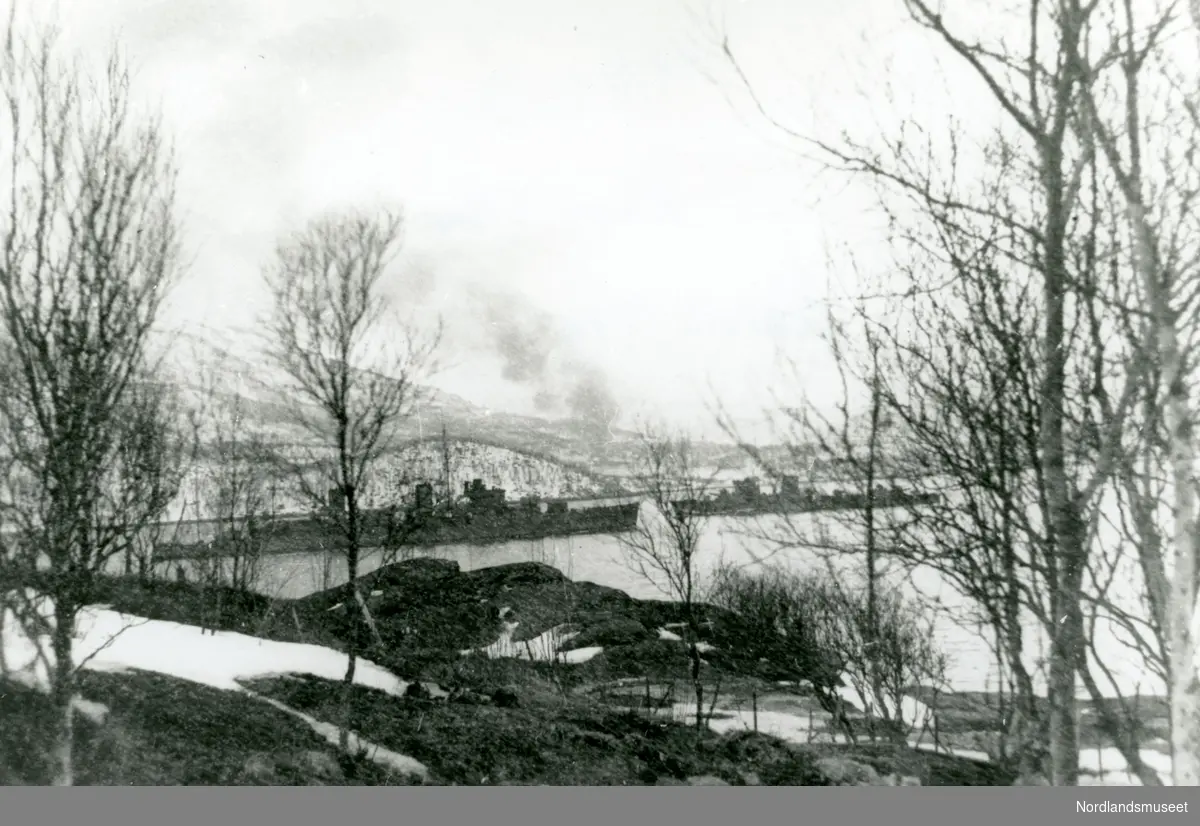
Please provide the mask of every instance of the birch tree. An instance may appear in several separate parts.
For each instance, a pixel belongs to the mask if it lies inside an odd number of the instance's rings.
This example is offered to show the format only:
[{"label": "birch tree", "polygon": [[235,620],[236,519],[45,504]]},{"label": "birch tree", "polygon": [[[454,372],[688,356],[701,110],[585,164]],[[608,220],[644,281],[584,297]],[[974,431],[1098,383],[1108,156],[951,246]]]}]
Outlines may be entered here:
[{"label": "birch tree", "polygon": [[6,194],[0,225],[0,421],[11,471],[0,505],[11,531],[3,547],[3,578],[23,584],[8,596],[31,596],[18,614],[33,625],[24,630],[32,640],[48,639],[47,678],[59,722],[53,746],[57,784],[72,785],[77,662],[73,648],[78,613],[89,601],[96,576],[160,515],[175,493],[187,446],[173,403],[150,362],[147,340],[167,291],[179,273],[178,232],[175,216],[174,165],[159,123],[134,117],[129,74],[115,54],[98,76],[83,73],[64,52],[53,28],[22,30],[13,8],[6,27],[0,63],[0,88],[4,103],[2,145]]},{"label": "birch tree", "polygon": [[[1019,174],[1024,195],[997,205],[981,199],[972,182],[960,180],[957,159],[969,144],[956,141],[954,124],[943,140],[932,142],[933,124],[908,123],[886,138],[887,150],[881,154],[849,138],[827,141],[788,128],[766,111],[726,41],[724,51],[758,109],[775,125],[817,152],[830,168],[867,178],[899,200],[912,199],[918,210],[937,211],[943,219],[970,227],[978,217],[1020,238],[1023,250],[1013,246],[1011,264],[1035,274],[1039,291],[1036,450],[1046,535],[1047,629],[1051,637],[1048,729],[1052,784],[1075,784],[1078,773],[1076,678],[1087,645],[1083,590],[1089,564],[1089,530],[1097,497],[1121,452],[1121,427],[1137,387],[1137,374],[1145,366],[1135,363],[1112,392],[1106,390],[1111,414],[1098,429],[1098,449],[1081,465],[1070,437],[1072,385],[1079,371],[1071,360],[1083,353],[1075,344],[1077,299],[1088,287],[1080,288],[1072,253],[1087,172],[1095,166],[1093,147],[1074,130],[1082,88],[1093,81],[1070,56],[1084,51],[1098,3],[1061,6],[1030,0],[1002,20],[1013,27],[1000,34],[965,34],[968,24],[921,0],[904,0],[909,19],[934,37],[978,82],[1000,116],[1000,141],[992,141],[982,154],[997,153]],[[915,175],[893,163],[899,157],[920,158],[926,165]],[[1093,471],[1082,476],[1077,471],[1085,465]],[[1089,392],[1080,397],[1094,403]]]},{"label": "birch tree", "polygon": [[[1194,70],[1184,71],[1164,53],[1163,45],[1181,11],[1176,3],[1153,9],[1140,20],[1132,0],[1112,4],[1110,20],[1100,36],[1101,48],[1089,53],[1084,44],[1072,43],[1065,59],[1085,82],[1081,86],[1081,105],[1073,123],[1083,140],[1094,142],[1116,181],[1124,203],[1132,241],[1134,272],[1140,283],[1139,331],[1153,352],[1156,370],[1144,396],[1156,415],[1147,424],[1163,434],[1172,512],[1169,534],[1171,582],[1169,595],[1158,571],[1166,569],[1153,552],[1143,557],[1163,625],[1170,630],[1168,664],[1173,772],[1175,785],[1200,786],[1200,679],[1196,649],[1200,641],[1200,527],[1197,510],[1196,412],[1191,392],[1195,355],[1191,347],[1200,288],[1200,227],[1195,210],[1200,184],[1195,156],[1200,128],[1200,97],[1195,90],[1200,78]],[[1059,16],[1080,16],[1079,0],[1058,0]],[[1105,64],[1118,65],[1118,82],[1101,84]],[[1164,98],[1176,115],[1156,115]],[[1159,91],[1158,100],[1147,100],[1145,90],[1151,84]]]},{"label": "birch tree", "polygon": [[692,686],[696,704],[696,726],[699,731],[704,727],[704,690],[701,649],[704,626],[703,606],[706,584],[699,566],[700,543],[705,519],[703,503],[713,492],[713,479],[697,463],[690,440],[686,435],[673,433],[662,425],[644,425],[640,431],[638,451],[633,462],[630,485],[641,492],[649,507],[643,510],[633,531],[616,535],[631,570],[679,604],[682,613]]},{"label": "birch tree", "polygon": [[[384,211],[374,215],[365,211],[323,216],[281,242],[265,276],[274,304],[266,325],[269,357],[296,399],[295,421],[308,436],[308,446],[295,463],[297,486],[314,511],[332,528],[347,565],[349,595],[363,623],[352,623],[347,647],[348,665],[344,680],[346,709],[349,714],[357,658],[363,653],[362,628],[369,629],[376,643],[381,639],[357,580],[370,516],[363,507],[362,492],[367,479],[394,445],[395,426],[411,414],[423,390],[419,382],[432,373],[441,324],[420,326],[395,319],[384,290],[384,278],[400,247],[402,220],[398,213]],[[348,744],[348,723],[340,731],[343,750]]]}]

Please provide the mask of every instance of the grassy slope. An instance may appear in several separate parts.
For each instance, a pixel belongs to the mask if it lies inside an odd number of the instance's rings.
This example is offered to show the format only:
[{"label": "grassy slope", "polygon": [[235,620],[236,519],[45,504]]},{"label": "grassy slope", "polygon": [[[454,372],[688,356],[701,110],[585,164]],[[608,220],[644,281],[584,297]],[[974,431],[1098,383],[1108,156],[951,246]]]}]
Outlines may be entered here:
[{"label": "grassy slope", "polygon": [[[156,674],[133,672],[115,674],[82,672],[81,694],[109,706],[110,715],[102,727],[81,718],[77,724],[76,777],[77,785],[261,785],[245,767],[253,755],[335,754],[329,745],[301,721],[254,698]],[[0,681],[0,785],[45,785],[53,778],[45,744],[50,742],[54,722],[46,696]],[[278,770],[274,785],[315,785],[319,772],[303,763]],[[373,764],[356,760],[357,783],[376,785],[389,782],[387,774]],[[320,780],[325,785],[348,784],[344,775]]]}]

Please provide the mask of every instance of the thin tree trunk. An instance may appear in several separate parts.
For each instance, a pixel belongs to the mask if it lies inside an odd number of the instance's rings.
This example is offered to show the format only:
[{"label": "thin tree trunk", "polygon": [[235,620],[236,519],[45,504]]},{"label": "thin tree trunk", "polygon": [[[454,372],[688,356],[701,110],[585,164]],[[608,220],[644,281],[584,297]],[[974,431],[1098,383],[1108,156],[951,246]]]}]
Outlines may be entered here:
[{"label": "thin tree trunk", "polygon": [[[1067,280],[1065,248],[1069,205],[1066,201],[1061,130],[1056,130],[1055,137],[1045,143],[1042,154],[1042,179],[1047,207],[1043,277],[1043,290],[1046,315],[1043,346],[1045,372],[1042,386],[1040,443],[1053,540],[1050,546],[1057,559],[1057,573],[1051,584],[1055,609],[1049,681],[1051,785],[1076,785],[1078,777],[1078,747],[1076,717],[1076,656],[1083,646],[1083,617],[1079,605],[1084,565],[1083,535],[1067,470],[1064,431],[1064,410],[1066,386],[1065,315]],[[1065,78],[1056,103],[1064,124],[1072,80]],[[1063,38],[1078,37],[1069,20],[1063,27]]]},{"label": "thin tree trunk", "polygon": [[[339,744],[343,753],[349,754],[349,731],[353,723],[353,690],[357,659],[360,648],[360,635],[358,625],[350,622],[347,649],[348,662],[343,685],[343,724],[339,736]],[[357,585],[359,558],[355,494],[349,485],[343,484],[342,490],[344,495],[347,521],[347,544],[346,553],[348,584],[352,593],[357,595]],[[344,480],[350,475],[345,464],[347,454],[346,449],[345,432],[343,427],[340,447],[343,461],[342,476]],[[346,606],[348,614],[350,606]]]},{"label": "thin tree trunk", "polygon": [[877,445],[880,416],[879,368],[877,351],[872,343],[873,368],[871,392],[871,406],[868,438],[869,442],[866,472],[866,485],[865,532],[867,580],[867,626],[868,660],[870,664],[872,692],[879,704],[881,689],[878,673],[878,660],[877,593],[876,584],[877,576],[875,508],[876,502]]},{"label": "thin tree trunk", "polygon": [[[352,622],[349,627],[349,634],[347,648],[347,667],[343,682],[343,724],[339,733],[339,747],[344,754],[349,754],[349,733],[352,723],[354,681],[356,672],[356,662],[359,650],[359,630]],[[355,538],[351,538],[347,552],[347,565],[350,588],[357,596],[358,547]]]},{"label": "thin tree trunk", "polygon": [[1197,673],[1196,648],[1200,634],[1200,603],[1197,599],[1200,559],[1197,513],[1195,434],[1175,316],[1160,281],[1149,220],[1138,192],[1127,193],[1137,243],[1135,256],[1149,295],[1157,349],[1167,391],[1164,406],[1173,492],[1172,541],[1174,556],[1169,608],[1171,737],[1174,785],[1200,786],[1200,677]]},{"label": "thin tree trunk", "polygon": [[73,655],[73,643],[76,614],[68,600],[58,599],[54,605],[55,625],[52,637],[52,645],[54,654],[51,693],[56,715],[56,726],[54,748],[54,786],[74,786],[74,721],[75,671]]}]

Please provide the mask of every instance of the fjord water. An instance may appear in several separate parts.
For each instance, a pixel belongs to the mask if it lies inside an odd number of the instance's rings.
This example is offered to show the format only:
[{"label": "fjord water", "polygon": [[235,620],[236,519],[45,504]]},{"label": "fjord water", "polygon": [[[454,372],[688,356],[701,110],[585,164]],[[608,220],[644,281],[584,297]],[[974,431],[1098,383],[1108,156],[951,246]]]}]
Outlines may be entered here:
[{"label": "fjord water", "polygon": [[[669,596],[631,566],[618,538],[604,535],[585,535],[478,545],[449,545],[417,550],[417,555],[455,561],[463,571],[519,562],[539,562],[553,566],[572,579],[617,588],[637,598],[663,599]],[[880,562],[883,578],[910,596],[925,601],[934,613],[934,634],[949,659],[948,688],[957,691],[995,691],[998,687],[992,632],[971,619],[971,605],[943,576],[928,567],[902,573],[894,563]],[[785,533],[768,518],[716,517],[707,519],[696,561],[702,577],[722,562],[751,567],[767,564],[804,572],[829,566],[842,578],[862,577],[863,561],[860,555],[844,554],[833,560],[807,548],[782,548],[761,538]],[[262,560],[258,590],[272,597],[294,598],[346,582],[345,560],[337,556],[313,552],[273,555]],[[1101,621],[1096,624],[1095,652],[1123,694],[1160,694],[1163,687],[1108,623]],[[1106,586],[1105,599],[1128,609],[1138,605],[1139,579],[1135,568],[1123,562]],[[849,526],[816,513],[790,517],[790,530],[807,535],[842,534],[842,542],[854,541]],[[1025,624],[1027,663],[1034,671],[1048,650],[1045,634],[1031,615]],[[380,553],[367,551],[359,566],[362,574],[379,567]],[[1117,690],[1101,681],[1107,695]]]}]

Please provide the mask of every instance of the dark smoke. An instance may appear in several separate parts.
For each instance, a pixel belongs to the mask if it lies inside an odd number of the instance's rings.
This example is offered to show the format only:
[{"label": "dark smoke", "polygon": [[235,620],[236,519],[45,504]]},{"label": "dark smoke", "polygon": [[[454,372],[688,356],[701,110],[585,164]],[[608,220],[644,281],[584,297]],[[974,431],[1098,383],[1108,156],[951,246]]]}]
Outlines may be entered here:
[{"label": "dark smoke", "polygon": [[545,415],[567,415],[584,423],[589,432],[597,436],[605,436],[620,410],[606,376],[599,367],[582,361],[572,354],[549,314],[528,305],[516,296],[477,289],[475,297],[491,349],[500,357],[504,379],[530,387],[534,408]]},{"label": "dark smoke", "polygon": [[546,313],[533,311],[523,307],[513,298],[490,294],[481,297],[483,315],[494,350],[502,359],[502,375],[505,379],[519,383],[540,383],[545,377],[547,365],[557,337],[551,318]]},{"label": "dark smoke", "polygon": [[567,396],[567,407],[573,416],[585,422],[590,430],[599,435],[607,434],[619,411],[619,407],[612,393],[607,380],[603,373],[594,367],[585,367]]},{"label": "dark smoke", "polygon": [[544,389],[538,389],[533,396],[533,403],[536,410],[545,413],[553,413],[562,409],[562,400],[560,396],[554,393]]}]

